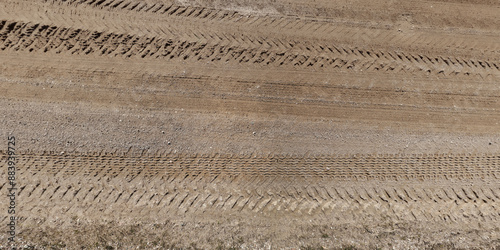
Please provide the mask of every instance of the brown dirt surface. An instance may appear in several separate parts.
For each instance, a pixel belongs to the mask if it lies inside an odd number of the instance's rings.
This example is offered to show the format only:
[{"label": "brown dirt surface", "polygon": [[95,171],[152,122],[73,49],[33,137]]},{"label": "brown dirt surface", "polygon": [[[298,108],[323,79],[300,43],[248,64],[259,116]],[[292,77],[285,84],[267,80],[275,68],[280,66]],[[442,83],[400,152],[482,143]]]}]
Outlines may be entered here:
[{"label": "brown dirt surface", "polygon": [[[0,0],[0,134],[5,138],[0,153],[2,168],[0,175],[0,246],[39,249],[416,249],[500,249],[500,28],[500,2],[493,0],[352,0],[174,0]],[[9,204],[8,139],[15,135],[16,193],[16,243],[8,242]]]}]

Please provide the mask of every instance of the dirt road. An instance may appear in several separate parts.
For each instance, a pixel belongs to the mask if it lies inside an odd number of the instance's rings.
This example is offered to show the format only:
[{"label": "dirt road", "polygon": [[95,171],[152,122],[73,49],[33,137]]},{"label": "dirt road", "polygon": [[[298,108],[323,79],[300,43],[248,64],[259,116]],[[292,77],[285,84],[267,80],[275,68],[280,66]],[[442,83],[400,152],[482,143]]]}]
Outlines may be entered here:
[{"label": "dirt road", "polygon": [[[500,3],[492,0],[429,0],[381,1],[209,0],[205,1],[131,0],[0,0],[0,132],[5,139],[0,177],[2,231],[7,233],[8,205],[7,136],[15,136],[18,184],[16,244],[38,248],[221,248],[307,248],[414,249],[431,248],[491,248],[500,247],[500,135]],[[8,246],[7,234],[1,233],[0,246]]]}]

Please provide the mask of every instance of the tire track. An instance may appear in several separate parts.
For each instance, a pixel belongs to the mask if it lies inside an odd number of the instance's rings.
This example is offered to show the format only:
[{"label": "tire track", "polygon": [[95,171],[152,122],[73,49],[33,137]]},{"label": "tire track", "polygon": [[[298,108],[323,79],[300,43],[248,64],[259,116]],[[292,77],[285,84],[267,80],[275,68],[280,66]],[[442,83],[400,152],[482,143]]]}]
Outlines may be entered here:
[{"label": "tire track", "polygon": [[[130,153],[67,153],[63,155],[58,155],[53,152],[48,152],[41,154],[27,152],[19,156],[20,165],[25,166],[27,171],[35,175],[40,172],[62,177],[75,175],[101,177],[125,177],[129,182],[137,178],[151,178],[156,176],[181,178],[185,177],[214,178],[258,177],[275,178],[295,177],[326,178],[344,180],[416,180],[497,178],[500,174],[500,156],[494,155],[449,155],[445,154],[421,155],[335,155],[329,156],[321,155],[305,157],[293,155],[271,155],[267,156],[247,155],[203,154],[179,154],[161,153],[151,154],[142,152]],[[464,197],[473,197],[469,191]],[[2,159],[6,157],[3,152]]]},{"label": "tire track", "polygon": [[[479,44],[476,36],[467,31],[459,33],[446,31],[438,32],[426,30],[413,31],[406,33],[379,27],[353,27],[327,19],[315,19],[292,16],[249,16],[236,11],[222,10],[198,7],[180,6],[164,3],[140,3],[153,7],[141,8],[138,12],[110,4],[109,0],[102,3],[81,1],[47,1],[43,4],[29,1],[22,1],[14,3],[5,3],[7,11],[3,15],[6,20],[16,20],[24,22],[44,23],[60,27],[72,27],[76,29],[89,30],[119,34],[124,34],[195,42],[219,44],[218,39],[225,39],[237,35],[249,36],[260,45],[269,44],[288,44],[290,39],[303,41],[308,40],[315,44],[319,40],[326,44],[334,43],[341,47],[350,46],[354,49],[361,48],[378,48],[382,51],[398,51],[402,48],[414,54],[440,55],[445,59],[449,56],[467,59],[468,58],[483,59],[487,61],[497,61],[500,50],[496,34],[484,34]],[[286,25],[278,29],[273,26],[280,20],[284,23],[295,23],[291,26]],[[39,14],[23,18],[17,18],[28,10]],[[86,16],[96,16],[98,23],[83,19]],[[138,3],[126,2],[126,6],[135,7]],[[47,16],[46,8],[52,9],[51,15]],[[160,12],[153,12],[158,4]],[[273,37],[276,41],[265,43]],[[318,30],[328,31],[319,34]],[[201,12],[208,15],[197,15]],[[437,67],[437,72],[442,71]],[[449,64],[445,61],[440,63]]]},{"label": "tire track", "polygon": [[[129,211],[140,210],[143,219],[154,218],[166,212],[170,214],[223,213],[229,212],[246,213],[279,213],[309,216],[320,214],[335,217],[342,222],[372,218],[383,218],[395,221],[436,221],[445,223],[475,221],[497,221],[500,214],[497,210],[500,188],[495,182],[481,180],[470,176],[457,177],[452,181],[436,181],[440,178],[435,176],[426,180],[399,178],[398,182],[388,181],[342,181],[329,175],[307,175],[303,169],[293,177],[293,183],[282,171],[271,175],[263,173],[257,174],[242,173],[235,170],[215,173],[219,176],[214,183],[211,173],[199,174],[198,170],[190,166],[189,170],[177,170],[183,173],[172,179],[169,170],[154,176],[143,174],[135,178],[123,178],[105,171],[106,166],[141,165],[139,160],[131,161],[109,161],[106,157],[121,158],[117,155],[95,154],[68,157],[51,154],[30,154],[34,164],[47,161],[38,159],[46,157],[63,158],[63,165],[76,159],[80,162],[77,168],[92,168],[87,172],[83,171],[79,174],[54,172],[49,169],[38,171],[27,169],[24,153],[19,161],[21,190],[18,197],[23,201],[20,211],[27,213],[29,218],[45,218],[57,212],[59,218],[74,215],[75,211],[79,213],[100,213],[105,218],[123,216],[122,208],[126,207]],[[389,162],[396,160],[400,162],[413,158],[409,156],[379,156]],[[429,155],[442,169],[443,158],[456,159],[461,157]],[[498,156],[484,156],[469,156],[484,161],[490,157],[498,158]],[[250,158],[245,156],[232,156],[240,161]],[[363,155],[353,159],[362,162]],[[90,167],[89,162],[94,162],[95,167]],[[405,175],[395,167],[399,175]],[[345,165],[344,169],[350,169],[349,165]],[[355,175],[356,171],[351,171],[350,175]],[[173,158],[172,154],[164,158]],[[268,168],[276,166],[267,164]],[[142,159],[149,157],[143,154]],[[0,191],[7,187],[1,186]],[[128,166],[125,171],[133,167]],[[178,156],[177,160],[184,158]]]},{"label": "tire track", "polygon": [[[429,57],[425,55],[417,55],[400,52],[387,52],[330,46],[318,46],[310,44],[297,42],[289,43],[290,48],[305,46],[299,53],[295,50],[278,52],[257,47],[248,49],[235,46],[226,46],[220,43],[216,44],[169,40],[154,37],[136,36],[60,27],[55,26],[4,21],[0,21],[0,50],[6,50],[78,55],[91,55],[130,58],[146,58],[189,61],[203,63],[230,63],[293,68],[308,68],[316,70],[363,71],[415,73],[441,75],[449,77],[458,76],[476,76],[482,79],[500,76],[500,66],[494,61],[466,60],[455,58]],[[314,55],[313,49],[317,49],[321,55]]]},{"label": "tire track", "polygon": [[[322,18],[310,18],[295,16],[256,16],[245,14],[230,10],[223,10],[192,6],[178,6],[172,3],[149,3],[152,8],[131,9],[118,6],[108,5],[103,4],[99,5],[88,4],[90,2],[74,2],[67,5],[75,7],[84,6],[101,9],[111,12],[123,12],[129,15],[132,13],[139,13],[143,16],[154,14],[160,17],[164,17],[180,19],[183,22],[203,21],[198,24],[209,23],[206,28],[217,26],[218,30],[229,24],[233,28],[246,31],[253,30],[270,30],[288,35],[294,34],[296,37],[299,33],[301,38],[310,37],[320,37],[327,40],[336,39],[340,39],[346,41],[345,37],[351,38],[348,43],[355,43],[360,40],[374,44],[383,45],[393,44],[395,48],[400,46],[411,47],[420,47],[424,48],[431,44],[437,45],[442,48],[458,48],[460,44],[467,44],[462,48],[465,50],[480,50],[486,53],[500,53],[500,48],[494,38],[482,39],[481,46],[477,46],[477,41],[461,34],[453,34],[445,32],[438,34],[430,32],[413,32],[402,34],[399,32],[388,31],[383,29],[376,29],[364,27],[350,28],[340,25],[338,21]],[[128,1],[127,6],[136,6],[137,1]],[[153,13],[150,9],[155,9],[156,5],[161,6],[159,11]],[[328,32],[318,33],[318,30],[328,30]],[[282,23],[286,23],[278,29],[276,27]],[[52,4],[58,4],[54,1]],[[293,24],[287,27],[289,23]]]}]

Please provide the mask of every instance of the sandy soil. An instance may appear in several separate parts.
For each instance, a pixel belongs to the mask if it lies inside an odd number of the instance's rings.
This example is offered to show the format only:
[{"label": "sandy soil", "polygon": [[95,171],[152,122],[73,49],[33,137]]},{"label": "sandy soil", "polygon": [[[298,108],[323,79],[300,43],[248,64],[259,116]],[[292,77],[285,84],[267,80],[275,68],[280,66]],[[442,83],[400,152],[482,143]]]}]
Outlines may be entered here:
[{"label": "sandy soil", "polygon": [[[500,3],[492,0],[411,0],[399,1],[193,0],[105,0],[61,1],[0,0],[0,133],[5,140],[0,155],[5,167],[0,173],[0,216],[2,232],[8,231],[8,135],[16,138],[18,193],[16,245],[36,248],[169,249],[258,249],[442,249],[469,248],[492,249],[500,247],[500,135],[500,113]],[[10,246],[5,232],[0,234],[0,247]]]}]

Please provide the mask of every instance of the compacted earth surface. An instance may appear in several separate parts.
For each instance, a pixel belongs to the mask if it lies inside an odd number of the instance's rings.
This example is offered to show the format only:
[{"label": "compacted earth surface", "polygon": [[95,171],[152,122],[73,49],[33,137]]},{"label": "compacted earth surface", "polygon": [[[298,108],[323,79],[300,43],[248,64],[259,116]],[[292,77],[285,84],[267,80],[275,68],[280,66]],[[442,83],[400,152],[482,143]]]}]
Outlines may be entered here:
[{"label": "compacted earth surface", "polygon": [[500,248],[500,2],[493,0],[404,0],[400,1],[364,0],[176,0],[0,0],[0,146],[1,169],[0,174],[0,248],[73,249],[489,249]]}]

